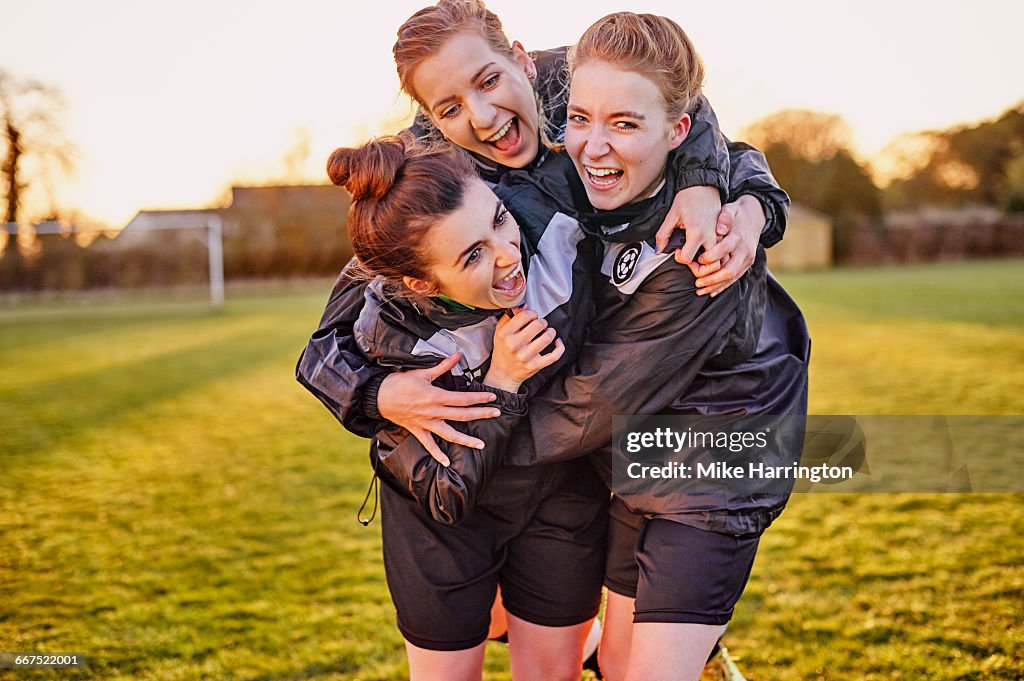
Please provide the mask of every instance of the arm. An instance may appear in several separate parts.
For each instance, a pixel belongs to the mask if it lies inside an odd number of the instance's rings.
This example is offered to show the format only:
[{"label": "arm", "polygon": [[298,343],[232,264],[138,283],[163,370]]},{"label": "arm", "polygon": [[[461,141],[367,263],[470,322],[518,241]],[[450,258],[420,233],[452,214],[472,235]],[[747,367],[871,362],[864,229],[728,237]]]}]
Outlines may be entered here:
[{"label": "arm", "polygon": [[[564,353],[564,346],[544,320],[531,310],[520,310],[511,318],[502,316],[495,329],[493,351],[484,385],[470,383],[468,390],[491,390],[496,396],[493,406],[500,412],[497,418],[473,421],[465,425],[466,433],[488,444],[483,450],[443,442],[450,465],[443,466],[427,452],[419,441],[399,429],[377,433],[376,452],[385,467],[405,490],[437,521],[450,524],[458,523],[470,513],[496,471],[504,461],[511,431],[526,412],[527,393],[520,390],[521,384],[542,369],[556,362]],[[378,348],[386,353],[394,351],[383,345]],[[545,355],[542,351],[553,344],[554,348]]]},{"label": "arm", "polygon": [[730,151],[734,158],[733,167],[735,171],[731,191],[733,202],[724,206],[718,218],[719,242],[700,256],[697,263],[689,263],[697,277],[698,294],[715,296],[739,278],[752,265],[759,244],[767,248],[781,240],[787,222],[790,203],[789,197],[775,182],[763,154],[743,143],[730,143]]},{"label": "arm", "polygon": [[778,184],[773,176],[763,153],[745,143],[729,142],[729,150],[733,171],[730,183],[730,200],[734,201],[743,196],[752,196],[761,204],[765,219],[759,238],[761,245],[768,248],[782,240],[787,223],[790,204],[789,196]]},{"label": "arm", "polygon": [[376,436],[375,452],[391,476],[437,521],[448,524],[458,523],[468,515],[502,463],[512,429],[526,413],[526,394],[511,393],[478,384],[472,384],[466,389],[476,391],[487,390],[495,394],[496,399],[487,406],[499,409],[500,415],[496,418],[471,421],[459,426],[465,434],[488,443],[483,450],[443,441],[438,442],[451,462],[448,466],[441,465],[423,446],[418,440],[403,429],[393,426],[382,429]]},{"label": "arm", "polygon": [[367,360],[355,341],[353,328],[365,303],[366,282],[352,275],[354,259],[343,270],[333,289],[318,329],[312,336],[297,363],[296,379],[317,397],[346,429],[359,436],[369,438],[388,421],[407,429],[444,463],[445,457],[435,443],[431,434],[469,446],[482,447],[484,442],[475,440],[452,428],[447,421],[464,421],[493,417],[493,409],[475,406],[494,398],[492,394],[444,390],[431,384],[436,378],[450,370],[457,358],[448,358],[435,367],[405,371],[386,370]]},{"label": "arm", "polygon": [[[700,247],[706,251],[699,260],[704,265],[722,260],[728,255],[739,256],[728,272],[710,281],[703,279],[697,283],[703,287],[722,282],[733,283],[749,266],[748,258],[756,249],[759,240],[766,248],[780,240],[785,229],[789,200],[772,175],[763,154],[749,145],[731,142],[721,134],[716,114],[703,96],[691,114],[694,122],[701,121],[713,131],[717,142],[721,144],[727,159],[719,164],[727,169],[729,179],[727,192],[721,200],[735,201],[739,196],[750,195],[763,205],[760,213],[741,205],[732,229],[742,241],[733,238],[722,248],[714,249],[727,227],[720,218],[721,203],[715,205],[714,196],[707,188],[693,187],[684,168],[676,170],[681,189],[655,239],[659,250],[666,248],[673,231],[678,227],[686,231],[686,243],[676,251],[676,261],[682,263],[691,263]],[[706,275],[719,270],[721,264],[700,273]],[[743,251],[736,254],[739,242],[745,245]],[[681,151],[689,153],[685,140]],[[763,219],[758,217],[763,211]]]},{"label": "arm", "polygon": [[382,420],[375,408],[369,414],[363,409],[364,397],[375,396],[388,372],[372,364],[361,354],[353,335],[353,326],[363,307],[366,282],[352,276],[354,259],[344,269],[335,284],[317,330],[311,337],[296,366],[296,379],[319,399],[343,426],[351,432],[362,437],[372,437]]},{"label": "arm", "polygon": [[[725,348],[749,285],[737,285],[715,299],[693,295],[694,279],[691,271],[669,259],[650,275],[628,302],[601,306],[612,312],[599,316],[591,326],[591,332],[576,361],[531,400],[530,414],[523,427],[516,430],[509,452],[518,457],[516,463],[552,462],[586,454],[611,442],[612,417],[617,414],[645,414],[661,412],[681,394],[703,366]],[[613,288],[608,294],[618,295]]]}]

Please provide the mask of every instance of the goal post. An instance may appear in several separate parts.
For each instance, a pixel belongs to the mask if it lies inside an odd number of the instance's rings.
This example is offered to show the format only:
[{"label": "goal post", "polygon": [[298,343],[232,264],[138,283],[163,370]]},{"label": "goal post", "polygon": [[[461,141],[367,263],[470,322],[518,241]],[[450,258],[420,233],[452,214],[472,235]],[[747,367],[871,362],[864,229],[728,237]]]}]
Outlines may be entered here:
[{"label": "goal post", "polygon": [[[223,245],[223,223],[220,215],[213,211],[141,211],[119,232],[116,238],[120,238],[131,230],[130,235],[137,235],[158,231],[181,230],[202,230],[201,240],[207,248],[210,295],[210,305],[218,309],[223,307],[225,300],[225,291]],[[35,235],[66,235],[69,231],[57,222],[47,221],[32,226]],[[3,223],[8,239],[6,248],[16,248],[20,227],[18,223]],[[77,234],[96,232],[109,233],[110,229],[76,228],[71,231]]]}]

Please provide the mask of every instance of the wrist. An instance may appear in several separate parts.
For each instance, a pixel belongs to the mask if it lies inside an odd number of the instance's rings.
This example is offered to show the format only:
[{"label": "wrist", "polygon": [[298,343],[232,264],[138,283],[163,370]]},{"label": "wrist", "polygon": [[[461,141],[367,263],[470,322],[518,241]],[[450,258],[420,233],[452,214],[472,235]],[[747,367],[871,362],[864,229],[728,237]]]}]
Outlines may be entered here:
[{"label": "wrist", "polygon": [[742,223],[748,226],[747,232],[758,236],[762,234],[767,225],[767,219],[765,210],[761,200],[757,197],[751,194],[743,194],[734,201],[744,217]]},{"label": "wrist", "polygon": [[365,417],[375,420],[386,420],[380,410],[379,397],[382,384],[392,373],[382,372],[373,376],[364,384],[360,401],[361,411]]},{"label": "wrist", "polygon": [[483,385],[495,388],[511,393],[516,393],[518,392],[522,382],[507,377],[500,374],[500,372],[489,371],[484,378]]}]

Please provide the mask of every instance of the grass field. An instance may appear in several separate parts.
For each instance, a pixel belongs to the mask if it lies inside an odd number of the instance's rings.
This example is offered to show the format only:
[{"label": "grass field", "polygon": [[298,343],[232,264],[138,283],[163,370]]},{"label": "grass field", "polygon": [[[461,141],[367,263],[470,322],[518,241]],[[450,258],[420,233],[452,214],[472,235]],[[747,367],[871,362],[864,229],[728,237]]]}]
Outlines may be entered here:
[{"label": "grass field", "polygon": [[[318,319],[329,283],[277,290],[230,291],[227,310],[212,314],[201,305],[120,298],[100,304],[58,301],[41,310],[24,301],[0,311],[0,651],[81,652],[89,658],[88,671],[0,671],[2,679],[241,679],[261,681],[405,678],[407,673],[380,562],[379,522],[363,529],[354,518],[370,478],[365,442],[346,434],[293,379],[294,362]],[[765,536],[749,585],[726,639],[750,680],[843,679],[1024,679],[1024,498],[1011,495],[811,495],[800,495]],[[1024,261],[1006,261],[788,275],[782,279],[806,312],[814,338],[811,407],[817,413],[1024,414]],[[504,650],[496,644],[488,652],[487,679],[508,679]]]}]

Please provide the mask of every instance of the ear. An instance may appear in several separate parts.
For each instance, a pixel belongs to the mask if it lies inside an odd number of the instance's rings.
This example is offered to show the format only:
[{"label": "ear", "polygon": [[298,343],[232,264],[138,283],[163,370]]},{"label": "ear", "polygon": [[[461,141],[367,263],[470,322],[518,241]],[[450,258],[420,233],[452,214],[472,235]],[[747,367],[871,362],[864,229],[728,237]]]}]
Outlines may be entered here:
[{"label": "ear", "polygon": [[685,113],[670,127],[670,149],[675,149],[682,143],[690,131],[691,125],[691,119],[689,114]]},{"label": "ear", "polygon": [[536,65],[523,46],[519,41],[512,42],[512,58],[515,63],[521,67],[527,76],[528,80],[532,82],[536,79],[537,73]]},{"label": "ear", "polygon": [[438,293],[438,289],[436,285],[430,283],[420,279],[408,276],[403,276],[403,282],[405,286],[417,294],[430,297],[435,295]]}]

